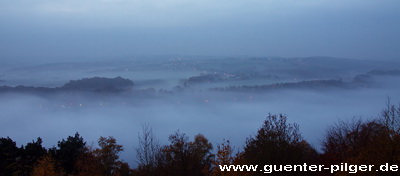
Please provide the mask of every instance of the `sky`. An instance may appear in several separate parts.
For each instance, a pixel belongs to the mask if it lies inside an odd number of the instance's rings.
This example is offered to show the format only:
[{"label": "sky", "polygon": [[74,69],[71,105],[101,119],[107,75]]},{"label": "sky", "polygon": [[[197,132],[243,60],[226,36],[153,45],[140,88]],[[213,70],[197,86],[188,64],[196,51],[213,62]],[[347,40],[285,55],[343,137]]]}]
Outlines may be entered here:
[{"label": "sky", "polygon": [[400,1],[396,0],[254,0],[66,0],[0,0],[0,59],[11,61],[60,61],[87,58],[142,55],[176,55],[253,56],[302,57],[317,56],[325,56],[360,59],[379,59],[400,60]]}]

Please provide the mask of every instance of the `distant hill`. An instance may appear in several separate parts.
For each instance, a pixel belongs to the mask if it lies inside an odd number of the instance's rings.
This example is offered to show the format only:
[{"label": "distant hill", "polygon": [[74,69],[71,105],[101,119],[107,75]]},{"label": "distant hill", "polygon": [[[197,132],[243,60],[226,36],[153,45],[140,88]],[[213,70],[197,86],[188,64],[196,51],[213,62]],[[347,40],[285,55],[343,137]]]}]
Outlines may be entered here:
[{"label": "distant hill", "polygon": [[360,74],[355,76],[352,80],[348,82],[343,82],[340,78],[339,80],[333,79],[327,79],[303,81],[298,82],[278,83],[265,85],[245,86],[233,86],[212,88],[209,90],[220,91],[240,91],[244,92],[249,91],[258,91],[258,92],[275,90],[288,89],[312,89],[335,88],[349,89],[360,88],[364,88],[373,87],[375,82],[374,77],[379,76],[400,76],[400,70],[373,70],[364,74]]},{"label": "distant hill", "polygon": [[90,91],[106,91],[104,92],[111,91],[118,91],[133,87],[134,84],[131,80],[118,77],[110,79],[111,78],[94,77],[92,78],[84,78],[80,80],[72,80],[60,87],[61,90]]},{"label": "distant hill", "polygon": [[245,92],[250,91],[254,91],[258,92],[265,91],[279,90],[286,89],[311,89],[332,88],[351,88],[348,83],[343,82],[340,80],[313,80],[309,81],[304,81],[293,83],[280,83],[267,85],[247,86],[231,86],[223,88],[213,88],[209,90],[222,91],[241,91]]},{"label": "distant hill", "polygon": [[14,87],[6,86],[0,86],[0,92],[32,92],[47,93],[52,92],[71,91],[75,91],[98,92],[120,92],[125,91],[133,87],[134,84],[133,81],[119,77],[113,78],[94,77],[92,78],[84,78],[80,80],[72,80],[65,84],[61,87],[52,88],[44,87],[22,86],[22,85]]},{"label": "distant hill", "polygon": [[0,93],[7,92],[21,92],[25,93],[32,92],[45,92],[47,93],[54,92],[58,89],[56,88],[38,87],[28,86],[24,86],[20,85],[18,86],[13,87],[9,86],[0,86]]},{"label": "distant hill", "polygon": [[373,70],[367,73],[367,74],[371,75],[384,76],[399,76],[400,74],[400,70]]}]

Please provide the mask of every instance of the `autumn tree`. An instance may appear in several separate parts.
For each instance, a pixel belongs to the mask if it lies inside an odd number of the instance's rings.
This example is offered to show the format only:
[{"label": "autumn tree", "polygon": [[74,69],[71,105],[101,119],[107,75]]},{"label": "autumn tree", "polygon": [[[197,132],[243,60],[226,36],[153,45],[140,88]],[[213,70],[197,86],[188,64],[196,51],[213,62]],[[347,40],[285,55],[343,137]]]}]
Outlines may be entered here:
[{"label": "autumn tree", "polygon": [[[302,137],[299,131],[299,125],[287,123],[287,117],[281,114],[277,115],[269,114],[261,128],[258,131],[256,136],[247,139],[242,158],[244,159],[247,164],[261,165],[272,164],[281,164],[285,165],[290,164],[294,164],[313,163],[317,155],[317,153]],[[276,172],[272,175],[285,175],[288,173],[280,172]],[[310,175],[306,172],[299,172],[298,174]],[[259,174],[263,174],[261,171]]]},{"label": "autumn tree", "polygon": [[[333,126],[331,126],[327,132],[323,145],[323,153],[321,156],[322,164],[327,165],[337,164],[341,163],[358,164],[380,165],[391,161],[392,155],[391,151],[392,151],[389,134],[384,125],[374,120],[364,122],[360,120],[354,120],[351,122],[345,122],[341,121]],[[363,173],[363,175],[391,175],[389,172],[384,173],[373,171]],[[348,172],[338,172],[334,175],[348,175]]]},{"label": "autumn tree", "polygon": [[209,143],[207,138],[200,134],[196,135],[193,141],[190,142],[188,137],[184,134],[177,132],[169,137],[170,145],[163,146],[160,157],[158,159],[159,164],[159,168],[164,175],[173,175],[180,176],[191,175],[195,176],[199,175],[205,175],[211,171],[207,170],[211,168],[211,160],[213,156],[211,153],[212,147],[211,143]]},{"label": "autumn tree", "polygon": [[387,148],[388,152],[392,157],[387,161],[393,164],[395,164],[400,165],[400,103],[397,107],[391,103],[389,98],[387,102],[387,106],[383,111],[380,120],[386,128],[388,135],[389,145]]},{"label": "autumn tree", "polygon": [[211,175],[216,176],[224,176],[233,175],[236,174],[232,172],[222,171],[220,170],[219,166],[222,165],[233,165],[235,160],[235,156],[233,155],[234,149],[231,145],[229,140],[226,140],[224,139],[222,144],[219,144],[217,147],[217,151],[216,156],[213,160],[212,163],[213,167],[212,170]]},{"label": "autumn tree", "polygon": [[76,163],[76,167],[78,171],[78,175],[82,176],[86,175],[101,176],[123,176],[132,174],[128,164],[120,160],[119,159],[119,153],[123,150],[123,146],[118,144],[117,143],[115,138],[110,136],[111,137],[100,137],[98,141],[99,148],[93,150],[89,146],[86,150],[86,152],[79,156]]},{"label": "autumn tree", "polygon": [[[361,164],[379,165],[387,163],[399,165],[400,163],[400,147],[399,143],[400,139],[399,131],[400,127],[400,108],[390,104],[390,101],[388,100],[387,108],[384,109],[380,118],[366,121],[358,120],[354,120],[350,122],[341,121],[332,126],[327,130],[323,145],[323,154],[321,155],[322,163],[326,165],[342,163]],[[369,172],[363,173],[363,175],[394,175],[390,172],[377,172],[373,170]],[[347,175],[350,173],[342,172],[338,172],[334,175]]]},{"label": "autumn tree", "polygon": [[78,157],[75,164],[75,168],[77,171],[77,175],[80,176],[85,176],[89,175],[94,176],[103,176],[103,168],[102,164],[99,159],[95,154],[93,149],[91,147],[87,147],[86,152],[78,156]]},{"label": "autumn tree", "polygon": [[93,150],[95,155],[99,160],[102,166],[104,173],[104,175],[112,175],[116,173],[120,167],[119,154],[123,150],[123,146],[116,143],[116,139],[114,137],[110,136],[108,137],[100,137],[98,141],[98,145],[100,146],[100,149]]},{"label": "autumn tree", "polygon": [[64,175],[63,169],[57,166],[56,162],[51,155],[47,154],[40,158],[36,163],[33,168],[31,176],[60,176]]},{"label": "autumn tree", "polygon": [[324,154],[323,153],[324,164],[335,164],[339,163],[343,161],[349,157],[353,157],[357,154],[358,150],[355,143],[359,143],[359,138],[361,130],[363,123],[360,119],[354,119],[350,122],[340,121],[330,126],[326,132],[324,140],[322,145]]}]

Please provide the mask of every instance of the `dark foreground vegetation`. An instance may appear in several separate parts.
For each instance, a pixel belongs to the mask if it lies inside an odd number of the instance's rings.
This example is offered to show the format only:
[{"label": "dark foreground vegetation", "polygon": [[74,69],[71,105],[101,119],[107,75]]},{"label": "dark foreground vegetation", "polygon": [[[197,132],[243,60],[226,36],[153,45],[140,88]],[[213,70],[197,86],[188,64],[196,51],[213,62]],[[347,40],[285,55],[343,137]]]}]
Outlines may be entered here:
[{"label": "dark foreground vegetation", "polygon": [[[324,132],[325,136],[322,141],[322,152],[318,152],[302,137],[297,124],[288,123],[286,116],[281,114],[277,115],[269,114],[255,136],[249,137],[244,145],[243,150],[237,150],[230,144],[229,140],[225,140],[214,149],[212,145],[205,136],[197,134],[192,141],[185,134],[178,132],[169,136],[169,144],[161,145],[153,134],[150,126],[144,126],[143,131],[139,136],[139,144],[137,150],[138,167],[132,168],[119,158],[119,153],[123,150],[123,146],[118,144],[114,137],[100,137],[98,141],[99,149],[88,145],[78,133],[59,141],[56,147],[46,149],[42,145],[42,139],[38,138],[24,146],[18,147],[14,141],[8,137],[0,139],[0,176],[7,176],[15,175],[20,176],[30,175],[35,176],[64,176],[68,175],[81,176],[85,175],[98,176],[159,175],[174,175],[181,176],[192,175],[196,176],[209,175],[266,175],[262,172],[221,172],[218,165],[243,164],[252,164],[262,166],[268,164],[281,165],[296,164],[322,164],[326,166],[347,163],[357,165],[371,164],[378,166],[387,163],[391,165],[400,165],[400,106],[395,106],[388,102],[387,106],[377,118],[369,120],[355,120],[348,122],[341,121],[331,126]],[[274,172],[269,175],[354,175],[347,172],[336,172],[332,174],[328,171],[322,172]],[[395,172],[378,172],[374,170],[370,172],[359,172],[355,175],[399,175],[399,171]]]}]

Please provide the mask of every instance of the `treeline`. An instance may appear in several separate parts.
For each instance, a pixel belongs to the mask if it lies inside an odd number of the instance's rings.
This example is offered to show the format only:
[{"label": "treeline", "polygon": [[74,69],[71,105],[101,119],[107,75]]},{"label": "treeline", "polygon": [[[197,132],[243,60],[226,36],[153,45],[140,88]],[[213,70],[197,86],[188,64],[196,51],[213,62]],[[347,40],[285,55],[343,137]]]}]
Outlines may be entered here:
[{"label": "treeline", "polygon": [[210,88],[210,90],[215,91],[223,91],[244,92],[261,92],[278,90],[291,89],[299,89],[299,90],[303,89],[310,90],[327,89],[331,88],[348,89],[367,88],[376,86],[374,83],[374,77],[379,76],[400,76],[400,70],[373,70],[365,74],[361,74],[354,76],[352,80],[348,82],[341,81],[342,79],[312,80],[296,82],[277,83],[265,85],[243,86],[234,86],[222,87]]},{"label": "treeline", "polygon": [[244,86],[233,86],[216,88],[212,88],[209,90],[216,91],[224,91],[245,92],[260,92],[277,90],[288,89],[308,89],[306,90],[312,89],[316,89],[337,88],[343,88],[347,89],[354,88],[353,84],[347,83],[340,80],[312,80],[310,81],[305,81],[290,83],[278,83],[266,85]]},{"label": "treeline", "polygon": [[[192,139],[179,131],[169,136],[169,144],[164,145],[160,144],[149,126],[144,126],[143,131],[139,136],[139,144],[136,151],[137,160],[138,164],[136,168],[130,168],[128,164],[119,159],[119,153],[123,150],[123,146],[118,144],[114,137],[100,137],[98,141],[98,148],[87,145],[83,138],[77,133],[59,141],[56,147],[47,149],[43,147],[41,137],[19,148],[11,138],[0,138],[0,176],[14,175],[23,176],[77,176],[90,175],[94,176],[167,175],[185,176],[190,175],[198,176],[247,175],[264,175],[264,172],[247,172],[221,171],[218,165],[257,165],[261,167],[268,164],[279,165],[285,165],[322,164],[326,166],[344,163],[359,165],[373,165],[377,166],[387,163],[400,166],[400,106],[391,105],[389,101],[387,106],[379,117],[369,120],[364,120],[355,119],[349,122],[341,121],[331,126],[325,131],[325,135],[322,141],[322,149],[320,153],[308,143],[302,136],[297,124],[287,122],[287,117],[281,114],[277,115],[269,114],[255,135],[248,138],[240,151],[231,145],[229,140],[225,140],[214,149],[212,145],[204,135],[198,134]],[[269,175],[352,175],[348,172],[336,172],[332,174],[327,170],[320,172],[273,172]],[[399,171],[395,172],[380,172],[375,170],[368,172],[358,172],[357,175],[398,175]]]},{"label": "treeline", "polygon": [[129,175],[130,169],[128,164],[119,160],[119,153],[123,150],[123,146],[116,143],[116,139],[112,137],[100,137],[98,141],[100,148],[94,149],[90,146],[86,145],[86,143],[80,135],[77,133],[73,136],[69,136],[65,141],[64,139],[58,142],[57,147],[47,149],[42,146],[42,139],[40,138],[27,144],[26,146],[17,147],[15,142],[8,137],[6,138],[0,138],[0,176],[9,176],[13,175],[20,176],[26,176],[30,175],[35,176],[41,176],[76,175],[82,176],[87,175]]},{"label": "treeline", "polygon": [[111,78],[97,77],[93,77],[91,78],[85,78],[78,80],[72,80],[60,87],[51,88],[47,87],[43,87],[25,86],[21,85],[13,87],[9,86],[0,86],[0,92],[14,92],[37,93],[48,93],[66,91],[72,91],[95,92],[122,92],[132,88],[134,85],[133,81],[120,77]]},{"label": "treeline", "polygon": [[247,80],[256,78],[273,79],[277,79],[280,77],[276,75],[259,72],[253,70],[253,71],[240,72],[236,73],[217,72],[209,73],[201,73],[200,75],[196,76],[189,77],[188,79],[181,80],[185,86],[193,85],[197,84],[206,83],[215,83],[219,82],[228,81]]}]

